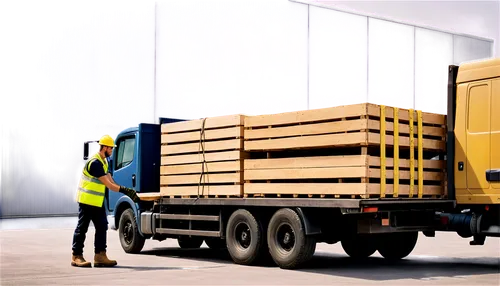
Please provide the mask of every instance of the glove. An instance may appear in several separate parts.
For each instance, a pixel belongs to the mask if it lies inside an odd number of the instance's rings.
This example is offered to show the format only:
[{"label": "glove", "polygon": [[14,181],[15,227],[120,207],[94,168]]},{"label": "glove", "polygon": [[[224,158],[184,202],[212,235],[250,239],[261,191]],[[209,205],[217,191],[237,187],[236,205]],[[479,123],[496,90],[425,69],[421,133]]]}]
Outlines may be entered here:
[{"label": "glove", "polygon": [[131,198],[131,199],[136,203],[140,201],[140,199],[137,195],[136,191],[130,188],[124,187],[125,186],[120,186],[120,188],[119,192],[124,194]]}]

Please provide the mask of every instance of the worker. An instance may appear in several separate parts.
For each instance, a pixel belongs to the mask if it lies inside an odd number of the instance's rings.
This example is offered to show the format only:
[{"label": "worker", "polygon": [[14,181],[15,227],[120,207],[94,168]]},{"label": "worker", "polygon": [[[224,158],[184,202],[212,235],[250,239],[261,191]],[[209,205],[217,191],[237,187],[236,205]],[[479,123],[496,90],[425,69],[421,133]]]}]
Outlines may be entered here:
[{"label": "worker", "polygon": [[108,164],[106,159],[112,155],[114,144],[114,140],[108,135],[104,135],[98,142],[100,146],[100,150],[85,163],[77,192],[76,199],[79,205],[79,209],[78,222],[73,237],[71,265],[79,267],[91,267],[91,263],[86,261],[83,256],[84,243],[90,222],[91,220],[95,226],[94,257],[94,267],[111,267],[117,265],[117,261],[108,259],[106,252],[106,245],[108,222],[104,202],[106,187],[110,190],[123,193],[131,198],[135,202],[140,201],[135,190],[117,185],[108,172]]}]

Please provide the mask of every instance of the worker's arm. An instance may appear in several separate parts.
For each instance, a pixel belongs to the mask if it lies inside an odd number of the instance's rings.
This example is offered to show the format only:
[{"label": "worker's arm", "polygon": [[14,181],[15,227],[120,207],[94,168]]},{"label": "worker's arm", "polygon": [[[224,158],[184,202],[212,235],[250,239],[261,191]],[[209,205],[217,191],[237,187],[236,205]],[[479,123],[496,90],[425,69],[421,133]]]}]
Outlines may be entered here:
[{"label": "worker's arm", "polygon": [[106,174],[101,163],[97,161],[91,162],[88,170],[91,175],[98,178],[100,182],[104,184],[108,189],[113,191],[122,193],[128,196],[135,202],[140,200],[135,191],[135,190],[119,185],[114,181],[109,173]]},{"label": "worker's arm", "polygon": [[107,173],[106,175],[110,181],[111,182],[115,184],[117,184],[112,177],[110,173]]},{"label": "worker's arm", "polygon": [[113,181],[109,173],[105,175],[98,178],[107,188],[113,191],[118,192],[120,191],[120,186]]},{"label": "worker's arm", "polygon": [[100,182],[104,184],[107,188],[113,191],[118,192],[120,191],[120,185],[116,184],[116,182],[114,181],[109,173],[105,173],[103,166],[99,161],[95,160],[90,163],[90,164],[88,171],[91,175],[98,178]]}]

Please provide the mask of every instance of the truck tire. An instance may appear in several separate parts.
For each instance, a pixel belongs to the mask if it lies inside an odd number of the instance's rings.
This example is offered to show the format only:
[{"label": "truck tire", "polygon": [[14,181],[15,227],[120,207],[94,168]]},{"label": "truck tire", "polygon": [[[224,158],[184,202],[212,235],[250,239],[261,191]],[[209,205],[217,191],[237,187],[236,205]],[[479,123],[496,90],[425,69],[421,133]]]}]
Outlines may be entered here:
[{"label": "truck tire", "polygon": [[287,269],[291,269],[296,268],[300,265],[311,259],[314,254],[316,246],[316,241],[314,237],[308,236],[305,233],[303,222],[297,213],[291,209],[279,209],[272,217],[269,223],[267,235],[268,247],[273,260],[280,268]]},{"label": "truck tire", "polygon": [[367,235],[354,235],[346,238],[341,241],[341,244],[346,254],[355,259],[361,259],[366,258],[374,254],[377,250],[377,245],[374,237]]},{"label": "truck tire", "polygon": [[379,236],[377,240],[378,242],[377,250],[383,257],[389,260],[398,260],[403,258],[407,256],[411,253],[415,246],[418,238],[418,232],[403,232],[399,233],[393,233],[383,234]]},{"label": "truck tire", "polygon": [[190,237],[184,236],[178,238],[178,242],[179,246],[183,249],[193,249],[200,248],[203,242],[203,239],[198,237]]},{"label": "truck tire", "polygon": [[206,237],[205,242],[210,249],[216,250],[225,249],[226,247],[226,243],[223,239],[219,238],[207,238]]},{"label": "truck tire", "polygon": [[265,248],[265,236],[262,225],[248,210],[240,209],[232,213],[228,221],[226,232],[226,244],[229,253],[235,263],[245,265],[251,265],[257,262],[263,252],[262,249]]},{"label": "truck tire", "polygon": [[121,214],[119,222],[119,234],[120,242],[122,247],[126,253],[139,253],[142,249],[145,243],[145,238],[139,233],[139,229],[137,224],[135,215],[132,209],[128,208]]}]

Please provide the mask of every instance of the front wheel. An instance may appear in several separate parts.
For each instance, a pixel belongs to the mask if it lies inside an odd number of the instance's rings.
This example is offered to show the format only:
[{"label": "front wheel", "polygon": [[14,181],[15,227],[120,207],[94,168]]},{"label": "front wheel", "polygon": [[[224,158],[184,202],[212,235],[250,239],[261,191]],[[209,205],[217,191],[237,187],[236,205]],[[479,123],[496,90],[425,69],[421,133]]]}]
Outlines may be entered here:
[{"label": "front wheel", "polygon": [[316,241],[314,237],[308,236],[305,233],[305,229],[301,219],[297,213],[291,209],[280,209],[274,214],[269,223],[267,237],[269,251],[275,263],[280,267],[286,269],[290,269],[295,268],[311,259],[314,254],[316,246]]},{"label": "front wheel", "polygon": [[139,253],[142,249],[145,243],[145,239],[139,232],[138,226],[136,220],[133,210],[129,208],[123,212],[120,218],[119,225],[119,234],[120,242],[122,247],[126,253]]},{"label": "front wheel", "polygon": [[398,260],[403,258],[409,255],[413,250],[416,244],[418,237],[418,232],[403,232],[399,233],[393,233],[383,234],[378,237],[378,252],[385,258],[389,260]]}]

